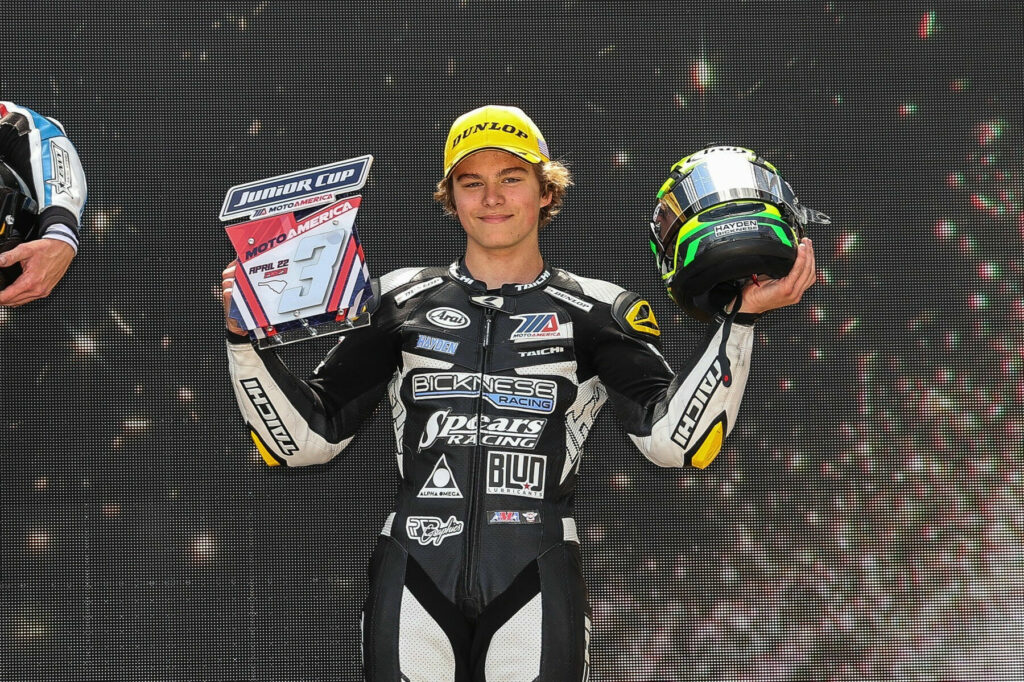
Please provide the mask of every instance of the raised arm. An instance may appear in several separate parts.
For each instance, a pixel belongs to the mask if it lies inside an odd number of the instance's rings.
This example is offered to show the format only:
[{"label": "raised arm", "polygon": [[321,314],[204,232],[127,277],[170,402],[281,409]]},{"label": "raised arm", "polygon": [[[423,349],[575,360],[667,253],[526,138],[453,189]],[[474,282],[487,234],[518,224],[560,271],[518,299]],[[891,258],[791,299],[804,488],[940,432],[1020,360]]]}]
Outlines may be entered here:
[{"label": "raised arm", "polygon": [[[386,328],[386,314],[371,312],[371,325],[344,334],[308,380],[300,379],[282,362],[274,350],[257,351],[237,325],[228,324],[228,357],[232,386],[240,409],[259,452],[268,465],[301,466],[326,462],[342,451],[352,439],[359,425],[372,411],[381,398],[397,366],[398,350]],[[227,312],[234,278],[234,266],[224,270],[222,289]]]}]

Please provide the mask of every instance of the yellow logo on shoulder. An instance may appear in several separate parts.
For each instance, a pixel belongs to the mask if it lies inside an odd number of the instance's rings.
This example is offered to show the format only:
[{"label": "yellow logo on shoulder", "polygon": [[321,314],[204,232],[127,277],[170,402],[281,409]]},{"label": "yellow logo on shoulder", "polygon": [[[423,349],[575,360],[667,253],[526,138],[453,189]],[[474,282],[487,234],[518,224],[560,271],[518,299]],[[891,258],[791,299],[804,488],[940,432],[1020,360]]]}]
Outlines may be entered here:
[{"label": "yellow logo on shoulder", "polygon": [[627,312],[625,318],[627,323],[636,331],[656,336],[660,336],[660,329],[657,323],[650,305],[646,300],[638,300]]}]

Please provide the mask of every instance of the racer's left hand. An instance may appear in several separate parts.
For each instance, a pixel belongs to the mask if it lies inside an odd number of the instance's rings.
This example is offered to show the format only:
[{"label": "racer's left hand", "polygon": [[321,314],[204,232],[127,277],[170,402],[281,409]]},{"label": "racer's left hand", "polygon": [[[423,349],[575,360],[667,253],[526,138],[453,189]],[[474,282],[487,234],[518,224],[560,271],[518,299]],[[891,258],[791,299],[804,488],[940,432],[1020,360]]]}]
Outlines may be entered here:
[{"label": "racer's left hand", "polygon": [[742,302],[739,313],[760,313],[798,303],[807,289],[815,282],[817,276],[812,241],[808,238],[804,238],[798,247],[797,257],[789,274],[780,279],[758,280],[757,284],[752,282],[744,287],[741,294]]},{"label": "racer's left hand", "polygon": [[22,273],[10,286],[0,291],[0,306],[8,306],[15,307],[48,296],[66,272],[75,255],[75,251],[69,244],[57,239],[41,238],[19,244],[14,248],[0,255],[0,267],[8,267],[17,263],[21,263]]}]

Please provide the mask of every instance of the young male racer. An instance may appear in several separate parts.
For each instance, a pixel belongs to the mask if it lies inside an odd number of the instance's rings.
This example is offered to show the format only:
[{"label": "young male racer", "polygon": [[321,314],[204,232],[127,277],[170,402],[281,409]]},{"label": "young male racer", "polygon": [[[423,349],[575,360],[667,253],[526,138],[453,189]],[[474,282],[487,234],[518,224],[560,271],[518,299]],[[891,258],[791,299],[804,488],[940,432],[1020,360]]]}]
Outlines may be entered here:
[{"label": "young male racer", "polygon": [[[5,165],[0,191],[4,196],[27,195],[34,205],[30,215],[20,218],[9,213],[0,216],[0,268],[4,270],[0,280],[5,285],[0,292],[0,306],[18,306],[49,295],[66,272],[78,249],[80,223],[87,196],[86,180],[77,152],[58,121],[9,102],[0,101],[0,164]],[[2,202],[6,209],[15,202]]]},{"label": "young male racer", "polygon": [[[573,492],[583,443],[602,405],[609,397],[627,433],[643,454],[660,466],[708,466],[735,420],[748,373],[754,315],[796,302],[815,279],[811,244],[805,241],[790,276],[746,291],[725,346],[729,370],[721,371],[722,329],[715,325],[685,371],[675,376],[658,351],[660,331],[648,303],[614,284],[574,275],[546,264],[538,247],[538,231],[558,210],[570,179],[565,167],[551,159],[540,131],[520,109],[487,105],[455,120],[445,146],[444,175],[436,195],[468,235],[465,256],[448,267],[402,268],[375,280],[370,326],[346,334],[307,381],[295,377],[272,352],[257,352],[229,321],[228,352],[233,387],[253,439],[268,464],[294,466],[325,462],[342,450],[386,391],[392,407],[401,487],[394,512],[387,519],[370,564],[371,585],[363,616],[365,680],[565,682],[588,679],[590,621],[573,510]],[[226,268],[223,280],[224,303],[229,304],[235,266]]]}]

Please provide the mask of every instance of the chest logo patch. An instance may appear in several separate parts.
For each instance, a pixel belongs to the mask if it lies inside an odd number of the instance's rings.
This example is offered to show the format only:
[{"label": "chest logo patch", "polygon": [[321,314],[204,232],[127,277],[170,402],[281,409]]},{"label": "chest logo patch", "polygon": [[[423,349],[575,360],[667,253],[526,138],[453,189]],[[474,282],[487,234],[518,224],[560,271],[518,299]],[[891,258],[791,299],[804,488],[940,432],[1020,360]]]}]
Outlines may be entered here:
[{"label": "chest logo patch", "polygon": [[423,498],[464,498],[455,480],[453,473],[446,460],[446,456],[442,455],[434,467],[429,477],[416,497]]},{"label": "chest logo patch", "polygon": [[493,295],[483,295],[481,296],[474,296],[470,298],[471,302],[480,306],[501,310],[504,303],[504,297]]},{"label": "chest logo patch", "polygon": [[495,408],[551,415],[554,411],[557,398],[557,385],[554,381],[524,377],[509,377],[456,372],[440,372],[414,375],[412,380],[413,400],[428,400],[481,397]]},{"label": "chest logo patch", "polygon": [[538,511],[534,510],[524,511],[510,510],[487,511],[489,524],[535,524],[540,522],[540,515]]},{"label": "chest logo patch", "polygon": [[440,546],[444,539],[461,534],[464,528],[464,522],[458,521],[453,514],[446,522],[439,517],[433,516],[411,516],[407,518],[406,525],[407,534],[411,539],[415,539],[419,544],[425,546],[429,545]]},{"label": "chest logo patch", "polygon": [[458,342],[442,339],[422,334],[418,335],[418,337],[415,348],[428,350],[451,355],[455,353],[460,343]]},{"label": "chest logo patch", "polygon": [[546,456],[542,455],[524,453],[491,451],[488,453],[489,463],[486,493],[490,494],[511,495],[540,499],[544,497],[546,472]]},{"label": "chest logo patch", "polygon": [[560,323],[555,313],[539,313],[535,314],[513,315],[509,319],[518,320],[519,324],[515,331],[511,334],[510,339],[515,343],[525,342],[537,340],[548,340],[568,337],[570,327]]},{"label": "chest logo patch", "polygon": [[462,329],[468,327],[470,323],[469,317],[465,313],[450,307],[442,307],[431,310],[426,316],[427,321],[436,326],[447,329]]},{"label": "chest logo patch", "polygon": [[419,442],[419,450],[433,446],[439,439],[447,442],[451,446],[475,446],[502,447],[526,449],[534,449],[547,422],[546,418],[520,417],[503,417],[484,415],[453,414],[450,409],[434,412],[427,420]]}]

